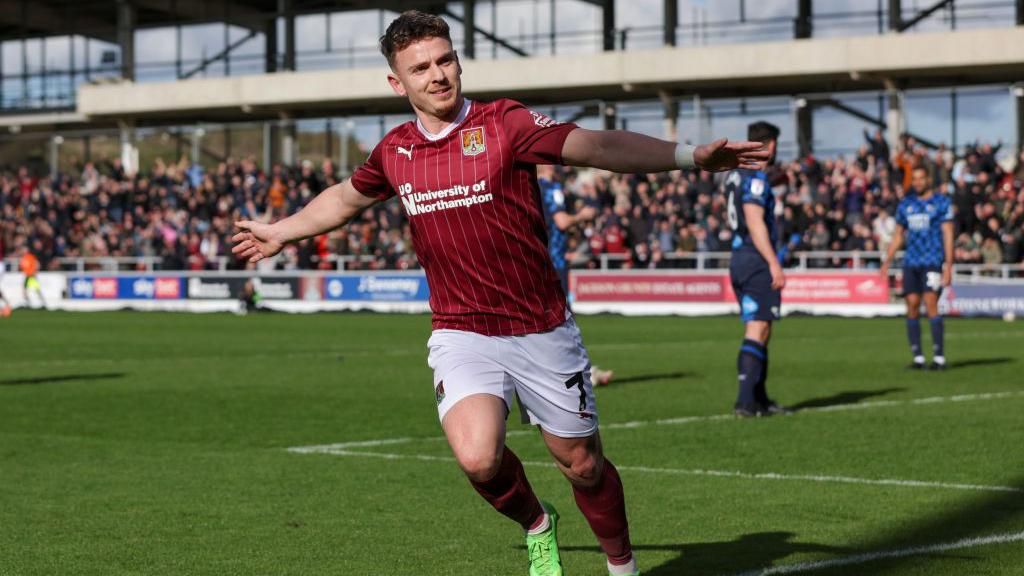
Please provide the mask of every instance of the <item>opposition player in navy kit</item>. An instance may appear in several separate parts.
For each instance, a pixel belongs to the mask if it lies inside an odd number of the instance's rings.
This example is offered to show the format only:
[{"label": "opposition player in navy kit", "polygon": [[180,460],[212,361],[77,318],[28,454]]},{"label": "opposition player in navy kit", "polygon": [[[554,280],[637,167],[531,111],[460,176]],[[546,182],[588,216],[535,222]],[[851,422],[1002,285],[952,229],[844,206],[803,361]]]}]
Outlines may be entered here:
[{"label": "opposition player in navy kit", "polygon": [[[548,250],[566,297],[570,295],[568,282],[569,270],[566,254],[568,236],[567,232],[576,225],[594,220],[598,212],[593,206],[585,206],[574,214],[569,214],[566,206],[564,190],[560,182],[555,180],[555,167],[550,165],[538,165],[537,170],[538,183],[545,212],[548,235]],[[609,385],[615,374],[612,370],[603,370],[594,364],[591,369],[591,378],[594,385],[603,386]]]},{"label": "opposition player in navy kit", "polygon": [[932,369],[940,370],[946,367],[944,352],[944,321],[938,310],[938,301],[943,287],[949,286],[952,279],[954,216],[950,199],[934,191],[929,173],[924,167],[913,169],[912,183],[915,194],[907,194],[898,205],[896,229],[880,272],[887,282],[889,268],[898,250],[906,237],[906,249],[903,262],[903,286],[907,309],[907,334],[913,358],[910,368],[925,369],[925,357],[921,346],[920,323],[920,307],[923,299],[930,322],[933,345]]},{"label": "opposition player in navy kit", "polygon": [[[639,574],[630,541],[622,483],[615,466],[603,455],[588,355],[550,259],[535,168],[539,163],[590,166],[623,173],[654,172],[697,167],[712,171],[754,166],[768,156],[760,144],[719,141],[697,147],[668,142],[625,131],[591,131],[553,120],[509,99],[473,102],[461,93],[461,65],[452,44],[448,24],[440,17],[408,10],[390,24],[380,45],[391,69],[386,79],[396,94],[408,98],[416,118],[389,131],[351,178],[322,191],[302,211],[272,224],[238,221],[233,253],[253,263],[278,254],[286,243],[316,236],[344,225],[370,206],[397,197],[409,220],[414,249],[428,279],[433,330],[427,345],[439,421],[455,458],[473,488],[496,510],[525,530],[530,576],[563,576],[557,541],[557,512],[538,499],[516,454],[505,445],[506,419],[516,398],[525,419],[536,426],[556,465],[571,484],[574,498],[606,556],[610,576]],[[472,536],[473,527],[447,525],[437,517],[439,541],[459,545]],[[364,567],[359,573],[387,573],[376,567]]]},{"label": "opposition player in navy kit", "polygon": [[736,415],[742,417],[766,416],[786,412],[785,408],[770,399],[765,388],[768,371],[768,345],[772,330],[772,322],[780,319],[781,292],[786,282],[785,275],[776,255],[777,233],[774,214],[775,200],[765,170],[775,159],[779,128],[767,122],[758,122],[748,126],[748,140],[763,142],[772,155],[755,170],[740,169],[732,171],[727,178],[728,214],[730,225],[734,232],[733,249],[730,265],[730,277],[741,311],[741,319],[745,325],[744,339],[741,345],[737,361],[739,387],[734,409]]}]

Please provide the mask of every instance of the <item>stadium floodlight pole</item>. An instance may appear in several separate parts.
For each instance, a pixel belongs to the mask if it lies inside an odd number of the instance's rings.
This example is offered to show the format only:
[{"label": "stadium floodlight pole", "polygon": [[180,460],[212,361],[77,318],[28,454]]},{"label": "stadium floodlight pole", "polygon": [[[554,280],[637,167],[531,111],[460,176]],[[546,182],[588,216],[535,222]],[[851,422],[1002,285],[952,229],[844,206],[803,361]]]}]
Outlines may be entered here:
[{"label": "stadium floodlight pole", "polygon": [[603,46],[603,51],[614,51],[615,47],[615,0],[604,0],[602,7]]},{"label": "stadium floodlight pole", "polygon": [[888,28],[890,32],[898,33],[902,31],[902,7],[901,0],[889,0],[888,7],[888,17],[889,23]]},{"label": "stadium floodlight pole", "polygon": [[123,80],[134,81],[134,67],[135,63],[134,44],[134,38],[136,14],[134,5],[126,0],[118,0],[117,9],[117,37],[121,58],[121,76]]},{"label": "stadium floodlight pole", "polygon": [[664,46],[677,46],[676,30],[678,25],[678,0],[663,0],[664,37]]},{"label": "stadium floodlight pole", "polygon": [[806,39],[811,38],[813,29],[812,12],[812,0],[799,0],[798,5],[798,14],[795,21],[795,26],[794,35],[796,39]]},{"label": "stadium floodlight pole", "polygon": [[469,59],[475,59],[475,45],[476,25],[475,16],[476,0],[463,0],[464,47],[461,55]]}]

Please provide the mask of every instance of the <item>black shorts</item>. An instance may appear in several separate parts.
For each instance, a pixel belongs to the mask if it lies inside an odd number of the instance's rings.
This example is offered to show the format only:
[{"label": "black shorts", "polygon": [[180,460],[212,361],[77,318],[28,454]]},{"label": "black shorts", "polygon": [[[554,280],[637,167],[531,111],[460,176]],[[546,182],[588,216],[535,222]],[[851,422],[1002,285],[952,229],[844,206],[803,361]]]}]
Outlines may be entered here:
[{"label": "black shorts", "polygon": [[941,266],[929,266],[925,267],[915,267],[905,268],[903,272],[903,290],[904,294],[922,294],[928,292],[939,294],[942,292],[942,271]]},{"label": "black shorts", "polygon": [[745,250],[740,250],[733,253],[730,265],[730,274],[732,285],[741,309],[741,320],[746,323],[752,321],[777,321],[781,319],[781,291],[773,289],[770,268],[759,253]]},{"label": "black shorts", "polygon": [[561,285],[566,296],[568,299],[569,293],[569,271],[568,267],[562,268],[555,268],[560,281]]}]

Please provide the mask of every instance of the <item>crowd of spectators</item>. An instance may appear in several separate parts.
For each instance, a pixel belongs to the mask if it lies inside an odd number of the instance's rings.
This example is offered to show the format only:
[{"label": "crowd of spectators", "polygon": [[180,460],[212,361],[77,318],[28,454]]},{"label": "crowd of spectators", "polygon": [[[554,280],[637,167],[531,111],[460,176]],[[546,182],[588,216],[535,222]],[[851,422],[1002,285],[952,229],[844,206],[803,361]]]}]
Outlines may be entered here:
[{"label": "crowd of spectators", "polygon": [[[0,252],[6,259],[27,249],[38,256],[44,269],[58,269],[61,257],[149,257],[158,268],[198,270],[239,267],[229,252],[233,220],[244,218],[275,220],[298,211],[320,190],[339,181],[337,171],[329,159],[316,166],[309,160],[294,168],[275,166],[266,173],[250,158],[225,161],[208,173],[183,161],[175,165],[157,161],[147,173],[130,178],[117,160],[100,164],[86,163],[78,173],[53,179],[34,177],[26,167],[0,175]],[[772,166],[769,174],[776,195],[780,254],[791,264],[800,252],[851,251],[876,252],[885,250],[895,229],[895,207],[909,188],[911,168],[926,166],[940,191],[951,196],[956,213],[956,261],[991,265],[1023,263],[1024,248],[1024,156],[1000,155],[1000,145],[976,144],[956,152],[943,146],[930,150],[907,136],[893,153],[877,132],[850,158],[824,159],[810,156]],[[568,260],[576,267],[596,267],[602,259],[616,267],[651,268],[694,267],[697,255],[716,263],[714,252],[728,252],[732,238],[722,176],[698,171],[626,176],[591,170],[559,169],[571,211],[587,205],[597,208],[598,217],[571,234]],[[346,268],[401,269],[416,267],[408,222],[400,203],[393,200],[369,210],[347,228],[291,246],[270,265],[280,269],[335,269],[340,258]],[[814,267],[850,266],[853,259],[812,254],[804,262]],[[859,259],[860,265],[878,264],[871,257]]]}]

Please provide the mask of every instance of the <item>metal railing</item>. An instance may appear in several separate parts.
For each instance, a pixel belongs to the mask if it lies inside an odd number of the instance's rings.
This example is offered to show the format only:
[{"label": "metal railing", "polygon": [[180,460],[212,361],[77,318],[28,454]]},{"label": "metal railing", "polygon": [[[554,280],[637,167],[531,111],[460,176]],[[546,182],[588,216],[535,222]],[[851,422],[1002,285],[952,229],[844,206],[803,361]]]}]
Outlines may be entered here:
[{"label": "metal railing", "polygon": [[[805,251],[790,253],[785,269],[799,271],[866,271],[879,269],[884,253],[876,251]],[[113,273],[124,272],[178,272],[183,270],[163,267],[164,259],[160,257],[75,257],[57,259],[57,271],[82,273],[89,272]],[[732,252],[695,252],[682,254],[666,254],[657,269],[684,269],[690,271],[714,273],[728,270]],[[956,278],[978,280],[1024,280],[1024,262],[1015,264],[986,264],[958,263],[953,267]],[[604,254],[574,259],[569,255],[570,266],[575,269],[597,269],[602,271],[645,268],[634,264],[631,254]],[[367,255],[341,255],[331,254],[324,260],[331,265],[320,269],[332,271],[363,270],[389,270],[380,266],[381,257]],[[232,256],[222,256],[205,263],[200,271],[226,273],[238,270],[240,265]],[[17,259],[8,258],[5,262],[7,271],[15,272],[19,269]],[[280,270],[279,261],[269,261],[262,271]],[[898,274],[901,254],[890,274]],[[314,263],[320,258],[314,257]]]},{"label": "metal railing", "polygon": [[[825,270],[862,271],[879,269],[885,253],[877,251],[801,251],[791,253],[786,266],[787,270],[805,271],[810,270],[818,271]],[[695,252],[683,254],[667,254],[663,256],[663,264],[658,268],[671,269],[685,269],[697,271],[720,272],[728,269],[732,252]],[[954,274],[961,278],[968,277],[974,279],[1024,279],[1024,263],[1012,264],[979,264],[957,263],[954,267]],[[593,258],[582,258],[569,261],[573,268],[588,268],[591,262],[597,262],[597,269],[604,271],[627,268],[634,268],[632,254],[602,254]],[[898,272],[902,256],[900,251],[891,274]]]}]

